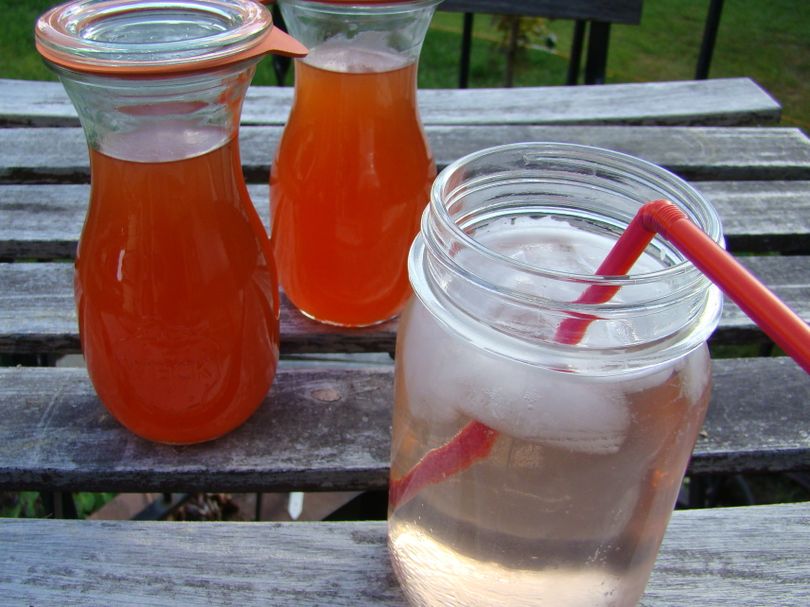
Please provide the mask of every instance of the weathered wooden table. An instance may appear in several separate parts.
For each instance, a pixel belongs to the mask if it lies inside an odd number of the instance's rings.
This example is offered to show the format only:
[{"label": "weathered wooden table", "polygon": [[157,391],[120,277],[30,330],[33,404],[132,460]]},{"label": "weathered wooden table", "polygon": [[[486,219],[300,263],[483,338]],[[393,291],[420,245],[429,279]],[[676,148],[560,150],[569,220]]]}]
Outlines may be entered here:
[{"label": "weathered wooden table", "polygon": [[[391,363],[362,363],[309,366],[283,363],[264,405],[242,428],[213,443],[188,447],[157,446],[132,436],[106,414],[82,369],[24,366],[0,367],[0,490],[182,492],[195,491],[268,492],[384,489],[387,484],[392,376]],[[419,91],[423,121],[440,168],[463,154],[491,145],[530,140],[573,142],[613,148],[659,163],[691,181],[718,207],[731,251],[751,253],[743,262],[804,318],[810,318],[810,141],[799,129],[778,127],[779,105],[749,79],[692,82],[498,90]],[[67,520],[5,520],[0,522],[0,603],[27,605],[69,604],[172,605],[403,605],[403,600],[385,556],[385,522],[295,523],[232,523],[98,522]],[[0,82],[0,354],[45,362],[79,350],[72,291],[72,263],[89,191],[88,153],[74,113],[58,83]],[[810,504],[676,511],[642,605],[810,605]],[[709,415],[689,467],[689,474],[805,471],[810,469],[810,378],[789,359],[770,355],[770,341],[730,302],[712,339],[714,345],[748,345],[751,357],[714,360],[715,385]],[[267,218],[267,169],[291,100],[290,89],[252,88],[246,101],[241,138],[244,169],[259,213]],[[282,313],[282,354],[393,351],[397,321],[351,332],[312,323],[286,305]]]}]

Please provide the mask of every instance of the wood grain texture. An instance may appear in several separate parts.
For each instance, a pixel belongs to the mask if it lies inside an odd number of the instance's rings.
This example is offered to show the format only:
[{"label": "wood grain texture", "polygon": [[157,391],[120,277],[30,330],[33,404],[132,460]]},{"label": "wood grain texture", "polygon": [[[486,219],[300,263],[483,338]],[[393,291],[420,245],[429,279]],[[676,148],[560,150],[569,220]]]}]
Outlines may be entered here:
[{"label": "wood grain texture", "polygon": [[754,358],[713,360],[713,382],[712,399],[702,433],[697,442],[689,468],[692,473],[760,472],[810,469],[810,426],[807,422],[810,399],[810,376],[788,357],[775,358]]},{"label": "wood grain texture", "polygon": [[[0,489],[42,489],[104,491],[258,491],[325,490],[346,491],[386,487],[389,466],[391,408],[393,400],[393,367],[371,366],[300,368],[282,367],[264,404],[242,427],[219,440],[201,445],[182,447],[159,445],[136,438],[114,421],[99,402],[83,369],[25,368],[0,368]],[[810,399],[810,377],[787,358],[715,360],[713,396],[703,435],[698,441],[689,470],[695,473],[777,471],[810,469],[810,430],[806,423],[806,406]]]},{"label": "wood grain texture", "polygon": [[[781,107],[769,94],[749,79],[711,79],[713,80],[615,84],[592,86],[523,87],[506,89],[420,89],[418,98],[421,118],[425,125],[572,124],[615,125],[669,125],[736,126],[776,124],[781,114]],[[253,116],[252,109],[248,108],[247,119],[261,125]],[[256,87],[256,96],[267,91],[265,87]]]},{"label": "wood grain texture", "polygon": [[[526,87],[507,89],[422,89],[418,91],[418,101],[422,122],[427,125],[471,124],[562,124],[725,125],[729,126],[777,124],[782,108],[768,93],[747,77],[693,81],[611,84],[594,87]],[[57,82],[6,80],[0,79],[0,126],[79,126],[78,117],[61,84]],[[244,125],[282,125],[287,121],[294,90],[289,87],[254,86],[249,88],[243,107],[241,120]]]},{"label": "wood grain texture", "polygon": [[[113,605],[139,607],[204,605],[357,607],[366,605],[400,607],[406,604],[388,560],[385,522],[295,523],[156,523],[43,520],[7,520],[0,523],[0,592],[9,605]],[[806,548],[810,540],[810,504],[675,511],[640,607],[766,607],[807,605],[810,601],[810,557]]]},{"label": "wood grain texture", "polygon": [[673,515],[645,595],[640,602],[640,607],[672,606],[695,607],[784,607],[810,604],[810,554],[807,550],[807,542],[810,531],[810,504],[676,511]]},{"label": "wood grain texture", "polygon": [[728,250],[733,251],[772,254],[778,252],[785,254],[796,253],[810,253],[810,181],[787,181],[757,181],[697,182],[693,184],[717,210],[720,215]]},{"label": "wood grain texture", "polygon": [[182,447],[156,444],[140,439],[121,427],[100,404],[83,369],[28,368],[0,368],[0,437],[0,487],[85,487],[89,490],[150,491],[149,487],[181,487],[212,491],[241,487],[246,491],[345,490],[384,488],[387,484],[393,370],[390,366],[363,368],[281,368],[266,401],[246,424],[221,439],[205,444]]},{"label": "wood grain texture", "polygon": [[727,128],[723,127],[565,126],[484,126],[472,128],[445,126],[426,129],[439,166],[470,153],[495,145],[533,141],[580,144],[606,148],[632,155],[665,167],[686,179],[705,180],[751,180],[806,179],[810,176],[810,140],[798,129],[787,128],[753,127]]},{"label": "wood grain texture", "polygon": [[[607,148],[633,155],[663,166],[688,179],[711,180],[743,180],[810,179],[810,140],[799,129],[775,127],[738,127],[570,126],[509,125],[505,126],[467,126],[426,126],[426,132],[439,168],[467,154],[495,145],[531,141],[573,143]],[[79,128],[0,129],[0,183],[86,183],[89,179],[89,162],[83,135]],[[239,133],[243,170],[248,182],[265,183],[282,127],[264,126],[244,126]]]},{"label": "wood grain texture", "polygon": [[[729,250],[762,253],[810,253],[810,181],[780,181],[749,182],[697,182],[693,183],[715,207],[720,215]],[[89,184],[7,184],[0,186],[0,259],[29,259],[48,260],[73,258],[87,208]],[[249,185],[250,196],[264,224],[269,230],[269,187],[262,184]]]},{"label": "wood grain texture", "polygon": [[[60,354],[78,352],[80,348],[73,296],[73,266],[68,263],[16,263],[0,265],[0,346],[0,353],[43,353]],[[290,304],[286,297],[282,297],[281,322],[282,354],[309,352],[393,352],[397,326],[396,319],[375,326],[359,329],[350,329],[317,323],[305,317]],[[810,258],[805,256],[765,256],[740,258],[741,262],[805,320],[810,321]],[[726,301],[720,325],[711,339],[714,344],[767,344],[771,342],[760,330],[733,302]]]}]

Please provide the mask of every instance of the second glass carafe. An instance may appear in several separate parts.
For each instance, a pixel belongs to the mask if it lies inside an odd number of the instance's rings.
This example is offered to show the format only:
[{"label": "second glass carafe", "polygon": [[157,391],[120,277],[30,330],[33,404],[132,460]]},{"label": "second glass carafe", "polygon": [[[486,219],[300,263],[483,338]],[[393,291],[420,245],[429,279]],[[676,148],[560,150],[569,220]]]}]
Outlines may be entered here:
[{"label": "second glass carafe", "polygon": [[364,326],[387,320],[398,313],[410,295],[406,264],[409,245],[418,231],[419,217],[429,198],[429,190],[437,170],[419,119],[416,96],[417,63],[422,42],[438,0],[351,3],[293,0],[280,0],[279,4],[290,33],[311,49],[306,60],[296,62],[294,104],[271,170],[271,238],[283,288],[290,299],[304,314],[319,321],[346,326]]}]

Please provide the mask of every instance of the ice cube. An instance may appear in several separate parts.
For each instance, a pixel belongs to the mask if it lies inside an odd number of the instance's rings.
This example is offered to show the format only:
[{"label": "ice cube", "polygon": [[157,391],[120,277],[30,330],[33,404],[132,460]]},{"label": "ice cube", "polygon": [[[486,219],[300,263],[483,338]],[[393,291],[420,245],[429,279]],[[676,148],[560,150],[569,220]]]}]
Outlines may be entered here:
[{"label": "ice cube", "polygon": [[401,367],[401,376],[407,391],[408,405],[412,415],[425,421],[441,424],[451,422],[460,416],[460,412],[456,405],[460,379],[453,372],[457,365],[452,360],[459,357],[454,342],[440,327],[434,317],[420,303],[412,306],[406,311],[408,331],[402,335],[398,353],[398,363]]},{"label": "ice cube", "polygon": [[430,423],[451,423],[463,414],[512,437],[588,453],[614,453],[620,448],[626,436],[630,420],[627,401],[621,388],[614,382],[590,378],[578,374],[547,370],[489,352],[442,327],[422,305],[415,305],[411,309],[406,332],[399,355],[411,414]]},{"label": "ice cube", "polygon": [[588,453],[614,453],[621,447],[627,435],[630,419],[627,400],[617,384],[590,379],[578,374],[542,369],[479,351],[476,356],[471,353],[466,356],[479,359],[474,367],[478,369],[477,375],[468,377],[469,384],[477,384],[482,398],[464,401],[458,405],[464,413],[512,437]]}]

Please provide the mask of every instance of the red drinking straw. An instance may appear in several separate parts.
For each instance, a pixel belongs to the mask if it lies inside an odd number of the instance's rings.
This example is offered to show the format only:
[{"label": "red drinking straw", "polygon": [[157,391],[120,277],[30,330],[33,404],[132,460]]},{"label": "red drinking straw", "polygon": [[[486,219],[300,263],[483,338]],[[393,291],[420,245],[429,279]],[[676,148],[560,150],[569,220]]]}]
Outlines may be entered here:
[{"label": "red drinking straw", "polygon": [[[810,375],[810,327],[685,215],[677,206],[667,200],[656,200],[643,205],[596,271],[596,275],[615,276],[626,275],[657,232],[668,240],[731,299],[780,347]],[[405,475],[390,482],[389,503],[393,509],[414,495],[425,485],[439,482],[488,455],[497,437],[496,431],[477,421],[472,421],[446,444],[429,452]],[[577,344],[595,317],[583,315],[568,318],[559,325],[555,338],[558,343]],[[618,290],[618,286],[591,285],[575,302],[591,304],[608,302]]]}]

